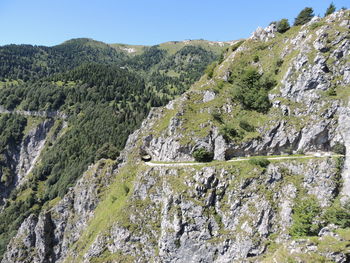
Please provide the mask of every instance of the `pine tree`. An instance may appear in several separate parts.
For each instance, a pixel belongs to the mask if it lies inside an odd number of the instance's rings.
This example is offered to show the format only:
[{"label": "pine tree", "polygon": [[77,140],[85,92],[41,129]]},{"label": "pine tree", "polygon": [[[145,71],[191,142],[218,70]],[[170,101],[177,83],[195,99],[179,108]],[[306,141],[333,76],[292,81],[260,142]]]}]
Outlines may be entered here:
[{"label": "pine tree", "polygon": [[288,21],[288,19],[280,19],[282,20],[278,21],[276,27],[277,27],[277,31],[280,33],[283,33],[290,29],[290,25]]},{"label": "pine tree", "polygon": [[329,7],[327,9],[325,15],[325,17],[335,12],[336,10],[336,8],[334,4],[332,2]]},{"label": "pine tree", "polygon": [[309,7],[307,7],[303,9],[295,19],[294,26],[303,25],[310,21],[313,17],[314,16],[313,9]]}]

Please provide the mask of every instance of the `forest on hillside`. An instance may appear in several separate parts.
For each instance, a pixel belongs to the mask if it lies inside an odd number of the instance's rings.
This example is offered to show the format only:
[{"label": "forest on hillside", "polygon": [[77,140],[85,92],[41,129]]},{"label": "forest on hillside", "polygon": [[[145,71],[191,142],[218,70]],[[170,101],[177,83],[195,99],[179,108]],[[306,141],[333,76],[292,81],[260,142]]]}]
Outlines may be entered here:
[{"label": "forest on hillside", "polygon": [[[164,106],[171,99],[187,90],[192,83],[199,79],[208,64],[217,59],[217,53],[199,46],[186,46],[172,54],[158,46],[148,47],[139,55],[131,56],[106,44],[88,39],[74,39],[57,46],[51,47],[24,45],[9,45],[0,47],[0,105],[8,110],[16,110],[58,112],[64,113],[67,117],[67,127],[63,135],[48,144],[41,156],[40,164],[35,167],[29,181],[24,185],[9,192],[9,198],[0,216],[0,254],[2,254],[10,237],[14,234],[19,225],[28,214],[38,212],[45,203],[58,197],[62,197],[83,173],[89,165],[102,158],[116,159],[123,148],[130,133],[137,129],[152,107]],[[0,187],[10,188],[14,183],[15,171],[12,164],[11,154],[23,138],[28,117],[14,114],[7,114],[0,118],[0,136],[4,145],[0,147],[2,159],[0,163],[1,173]],[[53,133],[58,133],[63,126],[63,120],[56,119]],[[23,191],[30,192],[23,198]]]}]

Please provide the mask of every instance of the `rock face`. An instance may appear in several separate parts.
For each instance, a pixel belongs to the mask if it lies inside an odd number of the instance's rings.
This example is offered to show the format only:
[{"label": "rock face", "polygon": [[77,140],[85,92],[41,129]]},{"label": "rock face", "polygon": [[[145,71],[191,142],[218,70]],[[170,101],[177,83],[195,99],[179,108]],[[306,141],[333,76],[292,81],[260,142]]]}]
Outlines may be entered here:
[{"label": "rock face", "polygon": [[12,191],[21,185],[25,182],[29,173],[30,173],[37,161],[45,144],[48,133],[54,124],[54,119],[46,119],[31,129],[23,138],[21,144],[17,146],[9,147],[3,155],[5,156],[5,161],[6,165],[11,171],[11,178],[5,182],[1,179],[0,188],[0,196],[3,198],[2,203],[7,198]]},{"label": "rock face", "polygon": [[93,215],[94,210],[99,202],[99,196],[102,190],[102,186],[109,183],[112,175],[113,165],[101,160],[99,163],[89,169],[77,183],[75,187],[70,189],[66,196],[50,209],[43,212],[38,216],[32,215],[27,218],[22,224],[16,236],[8,246],[8,250],[1,262],[61,262],[65,257],[70,246],[79,239],[83,229],[87,226],[87,222]]},{"label": "rock face", "polygon": [[[190,121],[182,117],[187,104],[193,103],[201,104],[205,107],[218,97],[209,89],[215,85],[210,81],[200,86],[210,88],[207,90],[198,92],[193,95],[189,92],[176,102],[178,106],[173,110],[177,111],[170,120],[167,128],[159,135],[150,135],[144,139],[144,146],[148,153],[158,161],[193,161],[192,153],[197,148],[202,147],[214,152],[215,160],[223,160],[238,156],[257,155],[271,155],[284,153],[291,150],[303,152],[330,151],[333,145],[338,142],[344,143],[344,139],[338,125],[338,120],[342,110],[341,101],[337,99],[326,98],[326,94],[336,87],[345,89],[349,83],[348,75],[349,69],[348,57],[350,53],[349,30],[338,31],[333,28],[334,24],[338,26],[345,24],[343,19],[348,16],[348,12],[340,11],[328,17],[321,23],[319,18],[315,18],[306,25],[302,27],[300,32],[291,38],[283,39],[285,48],[273,56],[280,56],[281,63],[288,58],[288,62],[276,91],[269,95],[274,110],[270,110],[268,124],[258,128],[259,135],[256,139],[246,140],[242,143],[232,142],[225,142],[214,122],[202,123],[198,130],[207,128],[207,134],[198,136],[187,131],[186,123]],[[274,24],[264,30],[259,28],[248,41],[267,42],[274,38]],[[222,105],[221,112],[230,113],[235,106],[234,102],[228,100],[226,104]],[[249,42],[227,57],[230,62],[237,52],[247,52]],[[310,27],[317,22],[322,24],[312,33]],[[192,143],[182,143],[184,137],[192,137]],[[294,119],[299,125],[292,125],[285,119]],[[204,99],[196,101],[191,100],[190,96],[198,96]]]},{"label": "rock face", "polygon": [[25,137],[21,145],[18,164],[16,170],[17,177],[16,181],[16,185],[21,185],[25,177],[30,173],[34,166],[45,144],[47,134],[55,122],[51,118],[41,123]]},{"label": "rock face", "polygon": [[[258,29],[251,38],[230,53],[214,73],[215,78],[210,80],[203,78],[189,91],[163,108],[153,109],[138,131],[132,134],[118,160],[118,165],[114,162],[103,160],[90,168],[64,198],[52,202],[37,215],[31,215],[25,220],[8,246],[2,262],[218,262],[338,262],[349,262],[350,231],[337,225],[326,224],[322,215],[340,199],[345,203],[348,199],[350,190],[349,154],[350,144],[349,110],[346,91],[350,82],[349,47],[349,11],[339,11],[323,19],[316,18],[288,37],[280,36],[273,25],[265,29]],[[265,50],[268,61],[277,55],[279,66],[274,73],[279,82],[269,95],[272,106],[267,114],[252,113],[253,131],[248,131],[237,140],[228,140],[222,133],[223,115],[241,119],[239,104],[226,97],[230,94],[227,89],[229,77],[227,65],[242,57],[242,51],[250,55],[252,45],[253,51]],[[289,152],[303,152],[332,151],[336,144],[345,144],[347,157],[326,156],[314,158],[276,160],[266,164],[255,161],[215,162],[200,166],[148,167],[141,160],[141,156],[149,155],[153,161],[165,161],[178,162],[195,160],[192,155],[196,149],[203,148],[213,153],[215,160],[223,160],[238,156],[279,154]],[[308,224],[313,225],[313,238],[291,238],[293,228],[296,224],[296,207],[309,201],[320,211]],[[28,142],[22,146],[32,152],[40,152],[40,138],[36,144]],[[30,170],[32,157],[22,160],[20,166]],[[264,64],[258,58],[253,65],[263,72]],[[270,50],[279,45],[278,53]],[[237,124],[233,129],[243,131]]]},{"label": "rock face", "polygon": [[335,179],[337,175],[330,175],[329,171],[335,169],[335,160],[330,158],[303,162],[293,161],[270,165],[267,170],[256,167],[245,175],[241,169],[249,167],[248,163],[237,165],[221,167],[206,167],[199,169],[188,168],[184,170],[179,168],[151,168],[137,175],[133,192],[129,198],[138,205],[128,209],[128,218],[135,227],[131,229],[115,222],[108,233],[100,233],[86,251],[83,257],[79,259],[78,251],[69,251],[74,258],[74,262],[92,262],[108,253],[132,258],[136,262],[146,262],[151,259],[157,262],[231,262],[234,258],[238,263],[247,258],[257,258],[265,252],[271,235],[278,233],[279,239],[277,244],[283,244],[290,239],[288,229],[292,223],[292,209],[301,191],[305,191],[307,195],[314,196],[319,200],[321,206],[328,206],[336,194],[337,184]]},{"label": "rock face", "polygon": [[275,33],[277,32],[276,24],[272,24],[270,25],[264,29],[260,27],[258,27],[256,31],[252,33],[251,39],[266,42],[270,39],[274,37],[275,37]]},{"label": "rock face", "polygon": [[343,197],[342,200],[347,200],[350,196],[350,144],[350,111],[349,107],[345,107],[340,110],[339,121],[339,127],[340,133],[344,141],[346,149],[346,155],[344,164],[342,177],[343,179],[343,186],[342,193],[341,193]]}]

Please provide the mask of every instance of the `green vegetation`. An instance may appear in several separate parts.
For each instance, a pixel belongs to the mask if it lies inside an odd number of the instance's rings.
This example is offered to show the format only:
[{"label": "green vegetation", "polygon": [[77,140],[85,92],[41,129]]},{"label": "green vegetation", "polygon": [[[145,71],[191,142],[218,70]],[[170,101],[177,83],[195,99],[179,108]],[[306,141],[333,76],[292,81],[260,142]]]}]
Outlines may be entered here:
[{"label": "green vegetation", "polygon": [[155,91],[164,100],[168,101],[187,90],[191,84],[198,80],[203,74],[207,66],[215,60],[219,58],[218,52],[208,48],[202,48],[201,46],[185,45],[181,45],[183,48],[177,48],[168,53],[169,45],[166,49],[162,45],[145,48],[143,54],[137,55],[122,63],[122,66],[136,72],[143,77],[147,87]]},{"label": "green vegetation", "polygon": [[270,163],[271,162],[267,159],[262,157],[254,157],[250,159],[249,158],[249,163],[252,165],[259,166],[263,168],[266,168]]},{"label": "green vegetation", "polygon": [[11,164],[15,162],[14,157],[11,153],[15,151],[18,148],[24,134],[24,130],[27,124],[27,120],[25,117],[18,115],[5,114],[0,116],[0,173],[1,177],[0,182],[8,188],[12,183],[15,175],[15,167]]},{"label": "green vegetation", "polygon": [[[10,45],[0,47],[0,105],[10,110],[20,110],[53,112],[58,111],[66,115],[67,127],[63,129],[63,122],[57,119],[51,131],[51,136],[47,141],[37,166],[33,169],[28,183],[14,192],[8,187],[11,200],[1,214],[0,235],[0,255],[4,250],[8,241],[15,233],[24,218],[30,214],[39,212],[42,207],[62,197],[90,165],[101,158],[116,159],[125,144],[129,134],[139,126],[152,107],[162,106],[175,97],[187,90],[192,83],[200,78],[208,64],[219,57],[221,47],[209,48],[209,46],[184,45],[169,53],[170,47],[164,48],[157,46],[145,48],[135,56],[129,56],[119,48],[89,39],[74,39],[57,46],[50,47],[23,45]],[[0,186],[12,186],[14,169],[10,166],[9,147],[13,154],[19,145],[27,126],[27,119],[14,114],[0,119],[0,130],[1,144],[5,147],[0,159],[2,172]],[[126,193],[130,190],[130,186],[124,184],[123,188]]]},{"label": "green vegetation", "polygon": [[234,99],[240,102],[245,109],[250,110],[255,110],[262,113],[266,113],[271,106],[268,96],[268,91],[276,85],[276,81],[272,77],[261,74],[254,68],[249,68],[242,71],[239,71],[232,74],[231,81],[234,85],[233,94]]},{"label": "green vegetation", "polygon": [[235,127],[230,123],[224,123],[219,129],[219,133],[223,136],[226,141],[230,141],[233,140],[239,136],[239,133]]},{"label": "green vegetation", "polygon": [[[283,51],[289,48],[280,42],[298,33],[298,27],[290,28],[288,20],[283,19],[276,23],[279,35],[265,43],[252,40],[240,41],[227,49],[221,60],[244,44],[244,52],[236,52],[234,61],[230,64],[228,58],[220,68],[215,60],[220,53],[202,46],[178,43],[176,48],[169,44],[150,47],[141,47],[135,55],[129,56],[124,52],[103,43],[86,39],[71,40],[55,47],[10,46],[0,47],[0,72],[2,77],[0,85],[0,104],[8,109],[20,109],[34,111],[59,111],[67,115],[67,127],[63,129],[63,121],[56,119],[38,166],[33,170],[28,183],[17,191],[13,191],[0,216],[0,255],[23,219],[31,213],[38,213],[43,205],[47,207],[58,201],[77,180],[90,164],[102,158],[116,159],[122,149],[129,134],[136,129],[152,107],[163,105],[183,92],[205,72],[211,81],[202,78],[196,85],[193,91],[187,92],[181,115],[177,116],[183,124],[182,130],[184,134],[182,144],[189,144],[195,136],[207,136],[215,124],[220,124],[219,131],[227,141],[241,142],[252,139],[259,139],[260,126],[270,130],[271,118],[266,112],[272,112],[274,120],[293,117],[279,115],[269,101],[268,92],[278,94],[278,89],[272,90],[285,73],[297,51],[281,55]],[[133,190],[133,179],[142,167],[129,166],[124,167],[96,211],[96,216],[92,221],[78,246],[85,248],[92,243],[97,234],[105,230],[116,222],[132,231],[137,231],[137,226],[128,219],[129,212],[150,206],[151,200],[128,200]],[[315,235],[323,224],[332,223],[344,227],[349,227],[349,207],[334,203],[323,215],[315,197],[305,198],[306,194],[298,192],[297,203],[293,210],[293,225],[290,231],[293,237]],[[14,114],[0,119],[1,186],[11,185],[13,176],[7,153],[18,146],[28,128],[29,119]],[[260,177],[270,162],[265,158],[254,157],[236,165],[235,173],[242,179]],[[178,111],[176,104],[175,109],[163,109],[163,118],[159,121],[152,132],[159,134],[167,128],[169,122]],[[192,153],[197,162],[209,162],[213,160],[213,152],[201,147]],[[302,11],[294,23],[301,25],[308,22],[313,13],[312,9]],[[186,185],[180,183],[182,178],[170,176],[176,190],[186,191]],[[215,92],[215,99],[203,103],[203,94],[206,90]],[[345,153],[344,145],[334,145],[333,152]],[[223,82],[221,76],[224,69],[229,77],[229,82]],[[270,198],[273,194],[262,184],[261,188]],[[100,260],[112,260],[114,256],[107,253]],[[225,162],[212,162],[216,166],[233,165]],[[324,23],[313,23],[310,28],[315,29]],[[215,220],[220,224],[220,216],[215,214]],[[336,92],[327,95],[337,96]],[[296,118],[297,122],[306,121]],[[274,163],[283,162],[275,159]],[[287,152],[293,152],[291,147]]]},{"label": "green vegetation", "polygon": [[[127,229],[131,232],[136,233],[140,233],[146,229],[152,228],[151,236],[157,235],[160,227],[159,220],[159,216],[160,211],[156,210],[154,203],[149,197],[144,200],[137,198],[130,198],[130,194],[133,192],[134,180],[137,174],[144,172],[142,166],[138,166],[128,164],[120,169],[119,173],[105,191],[95,211],[95,215],[90,221],[88,226],[77,243],[74,244],[78,252],[77,258],[78,263],[99,234],[108,238],[110,229],[116,226]],[[108,254],[108,259],[120,260],[126,258],[126,256],[121,257],[120,253]],[[92,262],[105,262],[99,259],[107,259],[103,256],[98,255],[98,257],[92,259]],[[130,215],[133,214],[137,215],[137,218],[131,220]],[[158,179],[155,174],[151,174],[152,178]],[[154,240],[150,239],[149,242],[155,242]]]},{"label": "green vegetation", "polygon": [[346,151],[346,149],[345,145],[339,142],[336,142],[332,148],[332,150],[333,152],[338,154],[345,155]]},{"label": "green vegetation", "polygon": [[316,198],[313,196],[309,196],[297,201],[296,205],[293,209],[293,213],[292,217],[293,221],[293,224],[290,229],[290,233],[293,237],[297,237],[310,236],[317,235],[319,230],[321,226],[319,222],[317,222],[317,216],[320,216],[321,209]]},{"label": "green vegetation", "polygon": [[294,23],[294,27],[295,26],[303,25],[309,22],[314,16],[314,12],[312,8],[308,7],[306,7],[301,11],[295,19]]},{"label": "green vegetation", "polygon": [[204,148],[200,148],[194,151],[193,152],[193,156],[197,162],[208,162],[212,161],[214,157],[214,153]]},{"label": "green vegetation", "polygon": [[322,218],[325,222],[325,225],[329,224],[333,224],[338,226],[342,228],[346,228],[350,227],[350,203],[348,202],[343,205],[341,205],[340,201],[336,200],[325,212]]},{"label": "green vegetation", "polygon": [[231,48],[232,52],[236,51],[244,42],[244,40],[240,40],[242,41],[239,41],[233,45],[232,46]]},{"label": "green vegetation", "polygon": [[[14,85],[5,83],[0,92],[0,104],[9,109],[20,108],[27,110],[62,111],[69,115],[69,128],[63,137],[58,140],[45,154],[40,165],[33,172],[36,179],[46,181],[46,191],[45,200],[52,200],[58,195],[63,196],[69,186],[73,185],[78,178],[90,163],[101,158],[115,158],[123,147],[129,134],[136,129],[152,107],[164,105],[174,96],[167,96],[172,93],[176,95],[184,91],[189,84],[198,79],[204,70],[206,61],[203,57],[207,56],[207,64],[216,57],[212,53],[209,57],[204,49],[191,46],[186,46],[175,53],[173,57],[165,58],[165,51],[155,46],[147,49],[142,55],[132,57],[127,66],[140,71],[149,70],[156,65],[161,64],[159,67],[164,70],[180,70],[188,73],[180,78],[172,78],[172,92],[168,92],[168,87],[157,83],[166,83],[162,77],[158,80],[155,73],[146,79],[130,70],[122,69],[117,65],[106,65],[94,63],[86,63],[71,70],[50,76],[40,80]],[[68,47],[84,46],[85,49],[97,44],[88,40],[74,40],[66,42],[56,49],[68,51]],[[184,64],[185,60],[192,60],[191,64]],[[103,46],[104,49],[111,50],[107,47]],[[160,90],[155,90],[156,86]]]},{"label": "green vegetation", "polygon": [[214,120],[219,121],[217,122],[222,123],[222,116],[220,112],[218,111],[220,110],[215,109],[211,114]]},{"label": "green vegetation", "polygon": [[207,73],[208,78],[212,78],[213,76],[214,71],[217,65],[217,64],[218,63],[214,62],[209,65],[207,67],[205,71],[206,75]]},{"label": "green vegetation", "polygon": [[103,43],[89,39],[82,38],[80,39],[73,39],[63,43],[63,44],[51,47],[24,45],[8,45],[0,47],[0,80],[10,79],[13,80],[24,80],[22,81],[35,80],[59,72],[63,72],[85,63],[94,62],[107,64],[116,63],[127,58],[124,54]]},{"label": "green vegetation", "polygon": [[329,88],[326,92],[327,95],[333,97],[337,96],[337,93],[336,88],[337,87],[333,86]]},{"label": "green vegetation", "polygon": [[239,122],[239,126],[244,130],[248,132],[253,132],[255,131],[255,127],[247,122],[248,121],[242,120]]},{"label": "green vegetation", "polygon": [[320,27],[324,25],[326,23],[322,22],[316,22],[312,24],[311,23],[310,28],[311,30],[315,30],[315,29]]},{"label": "green vegetation", "polygon": [[288,21],[288,19],[281,19],[281,20],[277,22],[276,27],[277,27],[277,31],[280,33],[284,33],[290,29],[290,25]]},{"label": "green vegetation", "polygon": [[173,55],[183,48],[187,46],[193,46],[202,48],[215,54],[215,56],[219,56],[222,52],[222,49],[229,46],[229,43],[223,43],[223,46],[218,44],[218,43],[207,41],[202,39],[198,39],[196,40],[175,41],[171,41],[159,44],[159,48],[165,50],[169,55]]},{"label": "green vegetation", "polygon": [[[21,115],[11,114],[4,114],[0,116],[0,173],[1,177],[0,182],[1,189],[4,189],[2,193],[5,198],[8,193],[9,195],[11,189],[13,189],[15,175],[14,158],[17,157],[13,155],[18,149],[24,135],[24,131],[27,125],[27,119]],[[28,216],[30,213],[35,212],[37,208],[34,204],[34,194],[30,188],[21,198],[14,202],[11,200],[16,198],[13,192],[10,196],[10,200],[7,200],[4,206],[4,210],[0,214],[0,254],[3,253],[10,238],[16,231],[24,218]]]},{"label": "green vegetation", "polygon": [[334,4],[332,2],[329,7],[327,9],[324,16],[326,17],[327,16],[335,12],[336,10],[336,8]]}]

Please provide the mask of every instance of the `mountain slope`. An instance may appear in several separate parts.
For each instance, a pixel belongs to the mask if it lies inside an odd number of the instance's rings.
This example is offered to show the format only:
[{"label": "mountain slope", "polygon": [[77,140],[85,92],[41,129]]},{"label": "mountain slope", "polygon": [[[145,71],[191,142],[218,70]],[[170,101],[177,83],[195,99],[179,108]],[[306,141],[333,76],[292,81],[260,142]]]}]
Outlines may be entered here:
[{"label": "mountain slope", "polygon": [[[1,197],[0,208],[0,255],[5,250],[8,242],[28,215],[40,213],[41,209],[50,207],[64,196],[83,174],[87,167],[102,158],[116,158],[125,145],[128,135],[137,129],[151,108],[164,105],[171,99],[185,91],[204,71],[205,65],[218,58],[208,51],[202,52],[193,47],[193,52],[185,58],[191,60],[191,56],[196,57],[197,64],[192,64],[195,77],[181,79],[177,76],[167,78],[167,82],[151,68],[141,71],[134,67],[130,57],[104,43],[88,39],[74,39],[53,47],[19,46],[12,45],[0,47],[0,76],[3,81],[0,84],[0,112],[1,116],[0,135],[3,139],[1,149],[0,178]],[[158,63],[166,62],[169,56],[164,56]],[[170,65],[169,70],[175,70],[175,65]],[[145,57],[146,62],[151,58]]]},{"label": "mountain slope", "polygon": [[116,63],[126,58],[124,53],[116,50],[106,44],[90,39],[73,39],[52,47],[24,45],[8,45],[0,47],[0,65],[1,79],[20,79],[24,80],[37,79],[54,73],[61,72],[71,69],[83,63],[93,62],[100,63]]},{"label": "mountain slope", "polygon": [[[184,41],[171,41],[159,44],[159,48],[166,51],[171,55],[175,54],[178,51],[186,46],[195,46],[200,47],[213,52],[217,55],[221,55],[222,47],[228,47],[233,42],[220,42],[201,40],[186,40]],[[132,56],[136,55],[140,55],[146,51],[150,46],[137,45],[119,44],[109,44],[118,50],[121,50],[128,54]]]},{"label": "mountain slope", "polygon": [[[205,75],[184,94],[164,107],[153,109],[137,131],[130,136],[124,150],[116,161],[102,160],[87,170],[79,181],[62,199],[52,203],[40,213],[27,217],[8,246],[2,262],[262,262],[349,262],[349,213],[347,201],[349,197],[349,153],[344,157],[332,156],[331,151],[342,153],[349,150],[349,64],[350,43],[349,39],[350,11],[342,10],[323,19],[315,18],[307,25],[295,27],[283,34],[277,33],[274,25],[256,31],[250,39],[232,44],[221,63],[210,68]],[[253,158],[245,162],[226,162],[229,158],[253,155],[300,154],[317,151],[321,157],[267,161],[263,158]],[[217,161],[193,167],[149,167],[140,159],[146,155],[158,162],[181,162],[213,159]],[[154,49],[157,58],[162,52]]]}]

